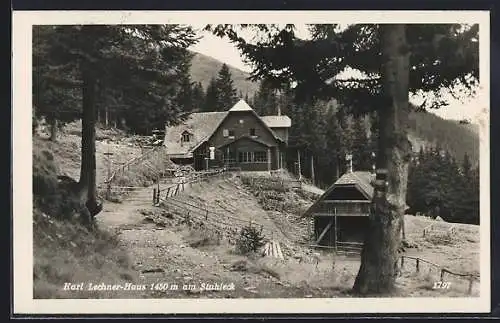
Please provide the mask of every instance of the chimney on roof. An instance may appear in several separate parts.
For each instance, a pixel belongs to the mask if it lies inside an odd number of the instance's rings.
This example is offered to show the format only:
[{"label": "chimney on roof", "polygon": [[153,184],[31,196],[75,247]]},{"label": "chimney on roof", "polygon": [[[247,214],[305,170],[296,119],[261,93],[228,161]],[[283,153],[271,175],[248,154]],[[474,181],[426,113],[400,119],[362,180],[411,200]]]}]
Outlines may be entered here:
[{"label": "chimney on roof", "polygon": [[347,173],[349,173],[353,172],[352,159],[352,154],[346,154],[347,168]]}]

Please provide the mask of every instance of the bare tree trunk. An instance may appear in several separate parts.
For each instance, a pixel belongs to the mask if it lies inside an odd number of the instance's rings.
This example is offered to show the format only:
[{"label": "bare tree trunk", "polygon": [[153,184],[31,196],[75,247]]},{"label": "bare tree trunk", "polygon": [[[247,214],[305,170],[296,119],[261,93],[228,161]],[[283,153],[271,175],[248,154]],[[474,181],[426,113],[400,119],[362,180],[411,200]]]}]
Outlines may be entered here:
[{"label": "bare tree trunk", "polygon": [[105,124],[106,130],[109,126],[109,108],[107,104],[105,107]]},{"label": "bare tree trunk", "polygon": [[50,135],[49,140],[55,142],[57,139],[57,132],[58,122],[56,118],[52,118],[51,120],[50,118]]},{"label": "bare tree trunk", "polygon": [[81,165],[79,186],[82,194],[86,193],[86,201],[85,205],[89,213],[90,220],[99,213],[102,205],[98,205],[96,187],[96,169],[95,142],[96,104],[95,100],[96,96],[96,80],[91,71],[91,67],[87,66],[83,66],[82,70],[83,82],[82,96],[83,100],[82,133],[82,146],[81,150],[82,160]]},{"label": "bare tree trunk", "polygon": [[311,153],[311,179],[314,186],[315,184],[315,179],[314,162],[314,157]]},{"label": "bare tree trunk", "polygon": [[[401,241],[402,222],[405,205],[408,167],[411,147],[406,136],[406,119],[408,115],[409,51],[406,41],[405,25],[394,25],[380,25],[381,46],[383,61],[383,66],[381,71],[383,83],[383,93],[386,104],[379,109],[380,122],[377,161],[377,180],[369,218],[369,226],[366,232],[365,241],[361,256],[361,265],[353,287],[354,292],[364,295],[374,294],[378,295],[390,293],[394,291],[397,269],[398,251]],[[385,177],[382,170],[386,170]]]}]

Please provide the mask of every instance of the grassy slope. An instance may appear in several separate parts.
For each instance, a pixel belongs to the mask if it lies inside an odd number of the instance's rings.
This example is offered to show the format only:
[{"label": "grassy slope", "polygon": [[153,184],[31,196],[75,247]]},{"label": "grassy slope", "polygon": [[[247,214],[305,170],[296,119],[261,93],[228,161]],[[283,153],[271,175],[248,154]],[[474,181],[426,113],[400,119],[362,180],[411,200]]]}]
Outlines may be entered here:
[{"label": "grassy slope", "polygon": [[[130,291],[125,293],[96,291],[68,292],[62,289],[65,282],[85,282],[113,284],[134,282],[137,278],[137,271],[132,268],[127,252],[120,246],[116,237],[102,231],[89,231],[77,223],[62,221],[43,213],[35,204],[33,225],[34,235],[34,298],[74,298],[141,297],[141,292]],[[47,134],[43,132],[33,138],[33,167],[34,175],[41,175],[55,179],[55,176],[65,174],[78,181],[79,176],[80,154],[81,140],[79,123],[74,123],[69,125],[60,133],[56,142],[46,141]],[[140,148],[132,144],[134,138],[127,138],[121,131],[97,129],[96,155],[98,184],[103,182],[107,174],[107,164],[103,154],[108,148],[103,140],[110,139],[112,156],[115,165],[122,163],[140,154]],[[126,182],[138,179],[136,177],[122,179],[122,185],[139,184]],[[148,175],[146,171],[141,173],[143,182]]]},{"label": "grassy slope", "polygon": [[[335,267],[332,271],[332,256],[327,253],[322,253],[318,269],[311,263],[298,263],[293,259],[297,256],[306,258],[309,250],[295,243],[304,242],[303,238],[308,232],[306,219],[300,217],[301,211],[311,203],[310,197],[290,191],[284,192],[278,187],[276,180],[270,178],[260,177],[254,181],[248,180],[253,176],[247,175],[240,178],[234,178],[230,180],[218,180],[208,183],[203,183],[178,198],[189,203],[206,206],[213,211],[234,216],[244,221],[254,221],[258,224],[262,224],[269,230],[275,231],[272,238],[280,242],[287,260],[283,262],[274,262],[266,265],[280,275],[282,281],[290,285],[308,290],[323,286],[325,292],[335,296],[335,291],[347,291],[354,281],[359,267],[359,258],[335,257]],[[420,257],[455,272],[479,274],[479,227],[472,225],[456,225],[456,234],[449,239],[433,234],[424,238],[421,231],[431,223],[446,228],[450,227],[448,223],[439,223],[430,219],[406,215],[406,238],[418,247],[406,248],[407,255]],[[415,273],[415,263],[408,259],[403,272],[403,276],[399,278],[400,296],[464,296],[467,290],[467,281],[448,276],[445,280],[452,282],[452,288],[445,290],[433,290],[432,285],[439,280],[439,271],[422,264],[420,273]],[[474,284],[473,295],[478,295],[478,284]],[[266,238],[271,238],[268,233]],[[216,223],[217,219],[211,219]]]},{"label": "grassy slope", "polygon": [[[205,205],[222,214],[231,214],[245,221],[254,221],[263,224],[277,233],[271,238],[283,241],[282,247],[287,259],[283,262],[267,259],[253,260],[230,253],[232,246],[224,243],[199,249],[180,245],[183,240],[188,245],[199,238],[200,233],[193,234],[192,229],[182,222],[170,228],[160,230],[138,226],[136,237],[145,241],[141,247],[134,242],[126,253],[120,247],[127,244],[122,240],[134,232],[130,227],[121,235],[119,244],[117,238],[101,232],[89,232],[73,224],[48,218],[35,210],[34,227],[35,289],[35,297],[76,297],[61,290],[63,283],[68,281],[115,282],[144,282],[131,263],[137,264],[138,257],[143,257],[142,266],[160,265],[151,263],[150,253],[156,255],[153,261],[166,260],[164,278],[179,279],[179,272],[205,279],[227,278],[242,287],[248,284],[258,287],[256,293],[238,291],[230,297],[303,297],[309,295],[327,297],[343,296],[352,285],[359,266],[359,260],[339,257],[335,259],[335,267],[332,271],[332,256],[325,253],[321,255],[318,267],[310,259],[310,250],[295,244],[307,233],[306,222],[297,215],[312,202],[309,196],[275,189],[275,180],[265,179],[251,183],[243,177],[203,183],[178,197],[193,204]],[[430,220],[410,216],[407,220],[407,235],[421,248],[409,252],[459,272],[479,272],[477,226],[459,226],[457,236],[451,242],[440,239],[422,239],[421,232]],[[461,281],[454,281],[453,289],[439,293],[431,288],[434,281],[439,279],[439,274],[421,271],[420,275],[414,275],[414,265],[407,264],[407,270],[397,283],[402,289],[401,296],[463,296],[466,288]],[[61,136],[59,142],[53,145],[58,154],[55,159],[61,162],[61,171],[77,173],[76,163],[72,160],[76,155],[67,142],[71,136],[66,133]],[[134,294],[130,292],[113,294],[84,292],[78,297],[151,297],[138,292]],[[244,261],[247,267],[244,272],[229,271],[227,266],[236,261]],[[266,272],[280,277],[279,281],[270,280]],[[215,293],[209,297],[226,297],[222,294]],[[308,259],[300,264],[296,256]],[[98,169],[103,167],[102,162],[98,162]],[[157,245],[150,245],[157,238]],[[43,139],[37,147],[43,147]],[[158,244],[169,248],[158,248]],[[174,297],[182,297],[182,293]]]},{"label": "grassy slope", "polygon": [[37,199],[34,205],[33,215],[34,281],[34,298],[64,298],[68,297],[91,298],[120,297],[112,293],[95,292],[86,290],[71,294],[63,289],[64,283],[70,282],[74,283],[85,282],[99,283],[103,282],[111,284],[133,282],[136,274],[131,268],[127,253],[118,246],[118,240],[114,237],[99,231],[90,231],[75,222],[60,220],[54,217],[56,214],[47,215],[41,211],[41,205],[49,205],[51,212],[56,212],[54,205],[61,202],[56,198],[50,197],[51,188],[57,188],[56,176],[61,173],[72,174],[78,173],[78,168],[75,169],[77,152],[73,147],[74,142],[62,135],[61,142],[57,143],[51,143],[39,138],[34,137],[33,154],[33,175],[37,178],[35,190]]}]

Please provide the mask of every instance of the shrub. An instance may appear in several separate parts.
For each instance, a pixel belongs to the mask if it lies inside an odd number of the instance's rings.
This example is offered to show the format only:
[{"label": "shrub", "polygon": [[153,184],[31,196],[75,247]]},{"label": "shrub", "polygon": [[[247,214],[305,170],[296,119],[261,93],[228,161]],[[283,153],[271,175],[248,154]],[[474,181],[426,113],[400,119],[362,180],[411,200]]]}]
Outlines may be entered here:
[{"label": "shrub", "polygon": [[221,240],[221,236],[210,230],[206,230],[194,229],[190,231],[189,246],[195,248],[220,245]]},{"label": "shrub", "polygon": [[242,228],[238,237],[236,241],[236,250],[242,254],[247,254],[251,252],[257,252],[264,244],[264,237],[262,234],[262,229],[258,230],[256,227],[249,225]]},{"label": "shrub", "polygon": [[78,198],[74,193],[77,182],[71,178],[66,176],[57,176],[57,168],[55,163],[53,154],[44,148],[36,147],[33,151],[33,172],[32,176],[34,204],[39,207],[41,211],[58,218],[71,218],[75,213],[80,211],[80,202]]}]

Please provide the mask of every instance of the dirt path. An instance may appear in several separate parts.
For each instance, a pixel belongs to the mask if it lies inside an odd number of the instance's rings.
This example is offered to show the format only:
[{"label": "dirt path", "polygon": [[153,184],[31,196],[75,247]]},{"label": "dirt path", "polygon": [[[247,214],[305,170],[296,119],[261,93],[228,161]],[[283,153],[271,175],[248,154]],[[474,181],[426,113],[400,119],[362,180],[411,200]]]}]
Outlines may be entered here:
[{"label": "dirt path", "polygon": [[[337,287],[325,285],[323,281],[330,270],[331,260],[326,260],[318,266],[308,262],[300,263],[294,258],[283,261],[270,258],[249,259],[234,252],[234,246],[223,239],[219,244],[191,248],[190,242],[199,238],[200,233],[185,225],[180,217],[170,217],[168,211],[152,205],[152,186],[131,193],[122,203],[105,202],[103,211],[96,219],[101,228],[117,233],[122,246],[127,249],[135,270],[139,273],[139,283],[148,286],[143,297],[181,298],[192,297],[216,298],[295,297],[329,297],[340,294]],[[217,288],[224,285],[230,290],[202,290],[203,286]],[[307,283],[306,279],[311,279],[311,283]],[[169,289],[177,286],[177,290]]]}]

